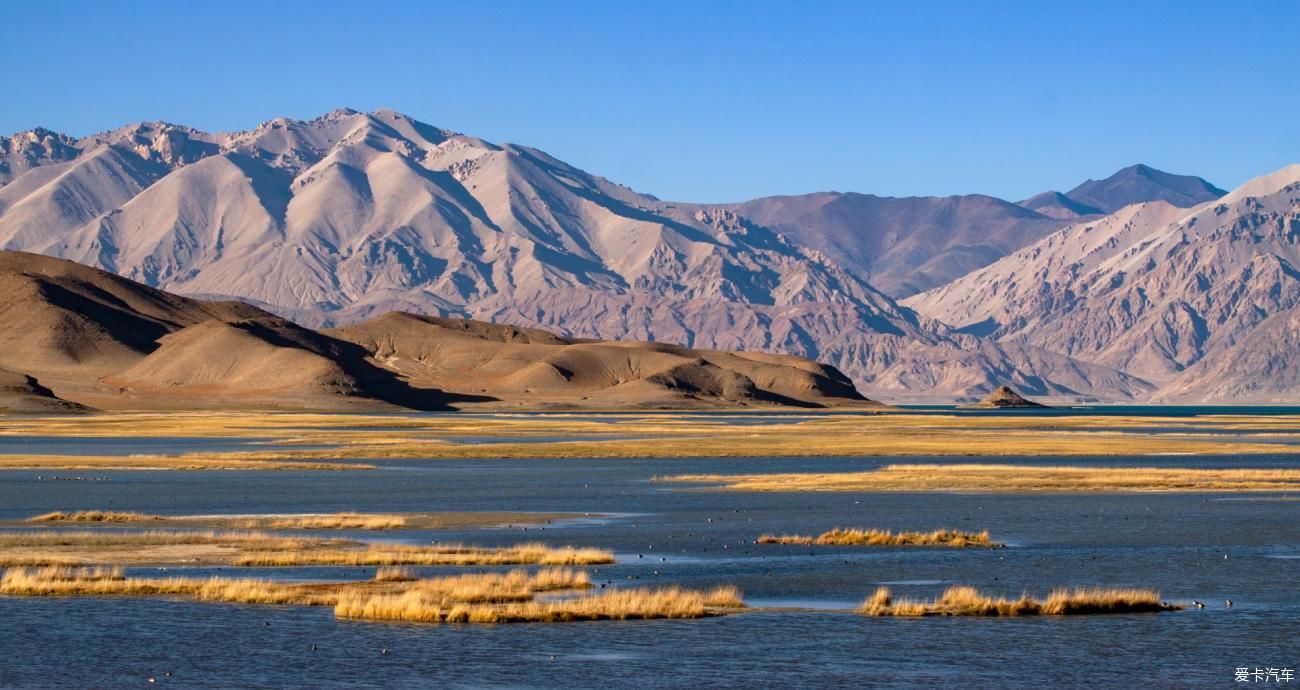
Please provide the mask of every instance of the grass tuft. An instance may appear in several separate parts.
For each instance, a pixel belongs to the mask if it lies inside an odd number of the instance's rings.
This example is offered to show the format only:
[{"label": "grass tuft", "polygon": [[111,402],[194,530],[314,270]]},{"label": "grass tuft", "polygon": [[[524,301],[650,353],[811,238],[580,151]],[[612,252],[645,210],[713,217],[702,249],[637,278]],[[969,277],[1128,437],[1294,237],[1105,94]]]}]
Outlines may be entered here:
[{"label": "grass tuft", "polygon": [[305,550],[256,551],[241,555],[233,561],[234,565],[268,567],[318,565],[349,566],[439,565],[444,566],[493,565],[586,565],[607,564],[615,562],[613,554],[607,550],[571,547],[552,547],[538,543],[528,543],[514,546],[493,548],[453,545],[411,546],[396,545],[361,548],[328,548]]},{"label": "grass tuft", "polygon": [[398,515],[364,514],[346,512],[329,515],[313,515],[291,516],[267,520],[261,519],[249,519],[236,522],[233,526],[241,528],[258,528],[278,530],[295,529],[313,530],[336,529],[380,530],[397,529],[405,527],[407,523],[406,518]]},{"label": "grass tuft", "polygon": [[25,520],[30,523],[65,522],[82,522],[105,523],[157,521],[165,519],[160,516],[134,512],[121,512],[97,510],[87,510],[71,512],[55,511],[32,517]]},{"label": "grass tuft", "polygon": [[755,541],[759,544],[787,544],[843,546],[938,546],[958,548],[974,547],[997,548],[1004,544],[992,542],[988,531],[976,532],[966,532],[948,529],[942,529],[929,532],[896,532],[874,529],[837,528],[817,536],[764,534]]},{"label": "grass tuft", "polygon": [[1300,489],[1300,469],[1230,469],[1068,466],[1048,467],[997,464],[911,465],[896,464],[865,472],[726,475],[682,475],[666,478],[671,481],[719,483],[724,489],[750,491],[918,491],[994,492],[1230,492],[1287,491]]},{"label": "grass tuft", "polygon": [[894,597],[888,587],[880,587],[858,608],[858,612],[873,616],[999,616],[1140,613],[1176,610],[1182,607],[1161,602],[1158,592],[1149,589],[1127,588],[1083,588],[1055,590],[1044,600],[1036,600],[1023,593],[1019,599],[1008,599],[986,595],[969,586],[955,586],[947,588],[938,599],[927,601]]},{"label": "grass tuft", "polygon": [[541,602],[534,600],[502,604],[449,603],[420,596],[413,592],[398,595],[362,596],[355,593],[343,596],[335,607],[336,617],[370,620],[436,623],[478,623],[561,622],[672,618],[679,619],[704,617],[744,606],[739,591],[730,586],[708,591],[697,591],[671,587],[614,590],[555,601]]},{"label": "grass tuft", "polygon": [[400,582],[411,581],[417,579],[415,571],[411,568],[400,566],[381,566],[377,568],[373,581],[380,582]]}]

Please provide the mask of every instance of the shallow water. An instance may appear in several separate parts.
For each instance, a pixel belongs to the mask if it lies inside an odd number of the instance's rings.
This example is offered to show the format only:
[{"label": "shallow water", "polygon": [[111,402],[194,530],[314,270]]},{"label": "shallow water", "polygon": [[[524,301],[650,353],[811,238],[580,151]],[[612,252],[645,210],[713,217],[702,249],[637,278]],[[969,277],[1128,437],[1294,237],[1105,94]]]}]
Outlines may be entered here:
[{"label": "shallow water", "polygon": [[[269,443],[275,439],[260,437],[83,437],[67,436],[10,436],[0,435],[0,455],[89,455],[172,454],[188,452],[214,452],[252,450]],[[319,448],[319,446],[299,444],[275,444],[275,448],[279,450]]]},{"label": "shallow water", "polygon": [[[135,687],[154,677],[154,687],[723,687],[727,686],[1126,687],[1230,687],[1236,666],[1300,667],[1296,632],[1300,606],[1300,502],[1273,495],[1011,495],[716,492],[650,480],[669,474],[863,470],[894,462],[970,462],[971,458],[765,458],[759,459],[384,461],[380,470],[343,472],[96,472],[105,482],[47,481],[48,471],[0,471],[0,518],[11,519],[56,509],[97,508],[178,514],[368,511],[513,510],[606,514],[610,517],[528,527],[383,534],[385,538],[503,544],[534,540],[612,548],[621,562],[593,569],[593,580],[610,586],[738,584],[752,604],[800,610],[754,612],[707,620],[492,626],[429,626],[336,621],[329,610],[123,599],[0,599],[0,688]],[[1169,601],[1205,601],[1208,607],[1164,614],[1030,619],[874,619],[845,612],[883,583],[904,595],[931,597],[956,582],[1008,595],[1086,584],[1157,587]],[[986,529],[1010,547],[998,550],[880,549],[753,545],[759,533],[816,533],[837,526],[907,529]],[[1230,466],[1297,466],[1294,455],[1258,457],[1112,457],[1075,461],[1101,465]],[[328,567],[291,570],[224,568],[222,574],[331,578],[368,577],[373,569]],[[1061,465],[1061,458],[999,459],[995,461]]]}]

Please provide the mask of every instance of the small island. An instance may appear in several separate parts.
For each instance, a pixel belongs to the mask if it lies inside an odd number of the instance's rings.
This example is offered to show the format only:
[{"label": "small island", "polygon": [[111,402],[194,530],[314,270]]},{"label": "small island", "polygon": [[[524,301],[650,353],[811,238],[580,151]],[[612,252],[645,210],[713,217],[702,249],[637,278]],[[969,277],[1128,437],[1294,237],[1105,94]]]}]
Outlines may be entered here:
[{"label": "small island", "polygon": [[980,402],[958,406],[962,409],[1048,409],[1048,406],[1026,399],[1004,384],[999,387]]}]

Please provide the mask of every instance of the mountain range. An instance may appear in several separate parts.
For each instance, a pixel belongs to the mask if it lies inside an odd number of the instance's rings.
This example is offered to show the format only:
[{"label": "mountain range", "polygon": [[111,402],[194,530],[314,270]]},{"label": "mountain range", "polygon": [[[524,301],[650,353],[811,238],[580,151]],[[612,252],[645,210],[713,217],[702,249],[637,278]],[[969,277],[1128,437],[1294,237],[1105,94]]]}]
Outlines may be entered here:
[{"label": "mountain range", "polygon": [[[898,198],[827,192],[716,204],[673,203],[630,190],[529,147],[494,143],[437,128],[392,111],[361,113],[344,109],[307,121],[276,119],[249,131],[211,134],[168,123],[142,123],[82,138],[37,129],[0,139],[0,247],[67,258],[164,290],[202,299],[238,299],[307,327],[345,327],[392,311],[544,329],[564,338],[657,341],[699,349],[783,353],[826,362],[846,373],[866,396],[891,402],[975,399],[1007,383],[1029,394],[1061,400],[1251,400],[1276,394],[1233,386],[1189,387],[1192,377],[1234,378],[1233,369],[1211,373],[1218,356],[1250,336],[1271,343],[1288,335],[1285,327],[1259,314],[1263,273],[1282,276],[1293,263],[1281,246],[1251,239],[1263,231],[1208,232],[1257,222],[1256,196],[1227,194],[1199,177],[1171,175],[1140,164],[1064,192],[1046,192],[1018,204],[982,195]],[[1161,231],[1130,228],[1130,217],[1164,228],[1197,217],[1181,264],[1124,292],[1101,292],[1081,277],[1102,254],[1136,251]],[[1133,321],[1115,320],[1115,329],[1072,334],[1064,326],[1126,309]],[[1158,312],[1166,322],[1185,314],[1188,328],[1164,333],[1125,330]],[[1187,293],[1199,270],[1217,292],[1196,303]],[[1280,196],[1268,202],[1271,214],[1296,213]],[[1085,257],[1078,248],[1103,232],[1110,236]],[[1282,298],[1264,309],[1268,316],[1288,310]],[[1139,266],[1125,264],[1123,280],[1132,281]],[[1013,277],[1018,298],[1001,297]],[[1122,336],[1142,344],[1101,345]],[[981,303],[961,295],[999,294]]]}]

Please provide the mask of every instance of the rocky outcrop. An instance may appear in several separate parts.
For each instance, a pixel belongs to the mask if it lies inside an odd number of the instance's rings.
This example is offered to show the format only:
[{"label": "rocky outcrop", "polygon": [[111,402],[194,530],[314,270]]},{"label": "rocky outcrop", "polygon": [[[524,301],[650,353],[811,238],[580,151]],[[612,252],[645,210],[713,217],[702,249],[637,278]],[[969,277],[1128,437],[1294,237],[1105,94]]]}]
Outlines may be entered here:
[{"label": "rocky outcrop", "polygon": [[960,406],[969,409],[1045,409],[1047,406],[1026,399],[1007,386],[1001,386],[978,403],[974,403]]}]

